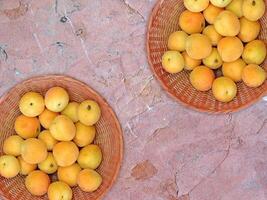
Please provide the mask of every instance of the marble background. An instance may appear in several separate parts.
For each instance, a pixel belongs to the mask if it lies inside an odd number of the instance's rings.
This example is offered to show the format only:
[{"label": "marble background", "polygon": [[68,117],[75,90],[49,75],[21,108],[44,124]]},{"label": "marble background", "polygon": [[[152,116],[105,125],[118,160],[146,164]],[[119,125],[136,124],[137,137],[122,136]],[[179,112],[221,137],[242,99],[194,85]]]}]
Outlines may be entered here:
[{"label": "marble background", "polygon": [[234,200],[238,199],[247,200],[267,200],[267,102],[263,100],[248,109],[234,114],[222,115],[210,115],[188,110],[167,96],[153,76],[149,68],[146,57],[145,42],[146,27],[150,12],[157,0],[44,0],[40,1],[28,0],[0,0],[0,95],[4,94],[8,89],[24,79],[37,75],[50,74],[67,74],[87,83],[105,97],[115,110],[124,130],[125,150],[123,165],[117,181],[110,192],[106,195],[105,200]]}]

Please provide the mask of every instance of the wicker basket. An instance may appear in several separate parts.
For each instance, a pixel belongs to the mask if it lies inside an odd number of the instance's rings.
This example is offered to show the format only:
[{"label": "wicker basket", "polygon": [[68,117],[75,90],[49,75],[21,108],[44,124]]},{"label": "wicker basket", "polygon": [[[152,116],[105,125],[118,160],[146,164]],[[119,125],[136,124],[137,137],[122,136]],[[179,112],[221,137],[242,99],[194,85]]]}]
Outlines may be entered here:
[{"label": "wicker basket", "polygon": [[[2,137],[0,139],[0,145],[1,156],[3,153],[2,148],[5,138],[15,133],[13,128],[15,119],[20,113],[18,106],[18,102],[23,94],[29,91],[37,91],[44,95],[48,89],[54,86],[60,86],[65,88],[69,93],[71,100],[79,102],[87,99],[91,99],[98,102],[102,111],[102,116],[100,120],[96,125],[97,133],[95,143],[99,145],[102,149],[103,155],[103,161],[97,171],[103,176],[103,182],[99,189],[92,193],[87,193],[83,192],[77,187],[73,188],[73,199],[80,200],[89,200],[101,199],[104,195],[112,186],[118,174],[121,165],[123,152],[123,147],[122,130],[116,116],[111,108],[102,97],[86,85],[70,77],[52,75],[50,76],[37,77],[25,81],[12,88],[9,92],[0,99],[0,132]],[[47,199],[47,196],[39,197],[32,196],[26,189],[24,182],[25,177],[21,176],[10,179],[0,178],[0,193],[2,198],[12,200],[28,200]]]},{"label": "wicker basket", "polygon": [[[238,93],[236,98],[232,101],[228,103],[223,103],[216,101],[211,92],[200,92],[192,87],[189,81],[189,72],[184,71],[180,73],[172,75],[164,71],[162,67],[161,60],[162,56],[167,49],[167,41],[170,34],[175,31],[180,29],[178,23],[179,16],[185,9],[183,4],[183,0],[160,0],[153,9],[148,26],[147,37],[147,55],[151,68],[165,90],[174,98],[186,106],[197,110],[212,113],[223,113],[234,112],[246,107],[254,103],[262,97],[267,94],[267,80],[260,88],[249,88],[243,83],[238,83]],[[267,44],[267,12],[261,20],[261,32],[259,38]],[[267,61],[266,59],[263,66],[267,72]]]}]

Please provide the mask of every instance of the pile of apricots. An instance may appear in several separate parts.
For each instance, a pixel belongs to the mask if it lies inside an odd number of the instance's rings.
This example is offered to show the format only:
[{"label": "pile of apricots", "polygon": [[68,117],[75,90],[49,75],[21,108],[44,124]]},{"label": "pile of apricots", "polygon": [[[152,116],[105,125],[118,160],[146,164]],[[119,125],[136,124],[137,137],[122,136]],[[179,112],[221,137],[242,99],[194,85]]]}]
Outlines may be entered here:
[{"label": "pile of apricots", "polygon": [[[98,189],[102,182],[102,177],[96,170],[102,162],[102,151],[98,145],[92,144],[96,135],[96,130],[95,125],[99,120],[101,116],[101,110],[97,102],[90,100],[83,101],[82,103],[73,102],[69,102],[69,94],[63,87],[53,87],[46,92],[45,97],[36,92],[29,92],[23,95],[19,102],[19,109],[22,114],[17,117],[15,121],[14,128],[16,134],[12,135],[5,139],[3,146],[3,151],[5,154],[0,157],[0,175],[6,178],[13,178],[18,175],[25,176],[25,185],[27,189],[32,195],[41,196],[48,194],[49,200],[68,199],[72,199],[73,193],[71,188],[78,185],[84,192],[92,192]],[[53,183],[51,176],[58,178],[53,178]]]},{"label": "pile of apricots", "polygon": [[196,90],[204,92],[211,90],[216,100],[223,102],[231,102],[236,96],[238,91],[237,87],[237,83],[242,81],[249,87],[255,88],[260,86],[266,81],[266,72],[260,65],[265,61],[266,53],[266,47],[264,42],[258,38],[261,30],[261,25],[259,21],[264,15],[266,6],[264,0],[184,0],[184,5],[186,10],[181,13],[178,20],[180,30],[169,35],[168,42],[168,51],[163,54],[162,61],[162,65],[165,70],[170,73],[178,73],[184,70],[190,71],[189,79],[191,84]]}]

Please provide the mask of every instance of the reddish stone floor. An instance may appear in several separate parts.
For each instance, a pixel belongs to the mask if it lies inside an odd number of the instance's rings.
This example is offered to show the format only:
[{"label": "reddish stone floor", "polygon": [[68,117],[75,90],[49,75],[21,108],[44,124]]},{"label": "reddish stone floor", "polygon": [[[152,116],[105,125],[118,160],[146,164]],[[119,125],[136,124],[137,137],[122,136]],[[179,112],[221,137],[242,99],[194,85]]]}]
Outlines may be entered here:
[{"label": "reddish stone floor", "polygon": [[123,165],[117,181],[110,192],[106,195],[105,200],[252,200],[267,200],[267,102],[261,101],[248,109],[234,114],[224,115],[209,115],[189,110],[169,98],[152,75],[147,62],[145,47],[145,37],[147,22],[150,12],[156,0],[44,0],[38,1],[26,0],[0,0],[0,95],[4,94],[8,89],[20,81],[33,76],[45,74],[67,74],[87,83],[105,97],[117,114],[124,131],[125,151]]}]

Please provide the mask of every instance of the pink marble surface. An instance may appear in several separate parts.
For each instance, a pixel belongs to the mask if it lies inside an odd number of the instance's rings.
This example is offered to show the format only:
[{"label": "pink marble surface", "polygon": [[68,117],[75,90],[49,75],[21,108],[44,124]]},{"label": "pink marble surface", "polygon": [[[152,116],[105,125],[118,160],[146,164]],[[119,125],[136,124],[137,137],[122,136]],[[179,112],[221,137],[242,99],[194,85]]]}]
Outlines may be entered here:
[{"label": "pink marble surface", "polygon": [[145,44],[145,37],[147,21],[151,10],[157,0],[44,0],[40,1],[26,0],[0,0],[0,95],[25,78],[45,74],[65,74],[70,75],[87,83],[103,95],[112,106],[117,114],[124,130],[125,150],[124,162],[118,180],[110,192],[106,195],[105,200],[190,200],[267,200],[267,103],[262,101],[251,107],[238,113],[226,115],[208,115],[189,110],[175,102],[165,94],[151,73],[146,59]]}]

